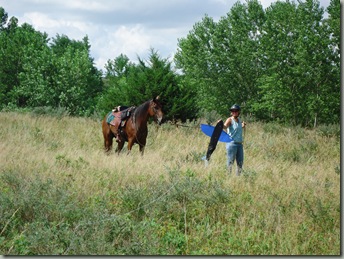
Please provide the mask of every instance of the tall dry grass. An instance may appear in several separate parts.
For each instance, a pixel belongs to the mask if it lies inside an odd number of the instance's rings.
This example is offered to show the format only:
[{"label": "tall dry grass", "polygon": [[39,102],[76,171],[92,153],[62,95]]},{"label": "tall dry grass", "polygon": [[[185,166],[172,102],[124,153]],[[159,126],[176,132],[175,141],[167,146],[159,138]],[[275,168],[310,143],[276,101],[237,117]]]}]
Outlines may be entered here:
[{"label": "tall dry grass", "polygon": [[178,127],[165,123],[160,127],[150,123],[145,155],[141,157],[136,144],[128,157],[125,150],[120,155],[104,153],[100,121],[83,118],[1,112],[0,117],[0,205],[0,254],[9,254],[200,254],[331,255],[340,255],[340,144],[338,131],[325,128],[313,130],[254,122],[247,125],[244,144],[245,154],[244,173],[239,177],[227,173],[225,145],[220,142],[212,156],[209,166],[205,167],[201,158],[205,153],[209,139],[199,131],[199,122],[191,123]]}]

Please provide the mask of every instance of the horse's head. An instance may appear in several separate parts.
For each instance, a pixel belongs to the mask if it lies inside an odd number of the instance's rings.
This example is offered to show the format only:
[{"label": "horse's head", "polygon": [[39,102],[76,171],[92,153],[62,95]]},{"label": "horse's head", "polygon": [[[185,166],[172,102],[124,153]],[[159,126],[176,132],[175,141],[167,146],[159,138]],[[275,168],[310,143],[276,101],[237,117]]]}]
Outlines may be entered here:
[{"label": "horse's head", "polygon": [[155,121],[160,125],[162,121],[163,117],[162,106],[160,102],[159,101],[159,96],[156,96],[158,97],[152,99],[150,102],[149,112],[150,116],[154,116]]}]

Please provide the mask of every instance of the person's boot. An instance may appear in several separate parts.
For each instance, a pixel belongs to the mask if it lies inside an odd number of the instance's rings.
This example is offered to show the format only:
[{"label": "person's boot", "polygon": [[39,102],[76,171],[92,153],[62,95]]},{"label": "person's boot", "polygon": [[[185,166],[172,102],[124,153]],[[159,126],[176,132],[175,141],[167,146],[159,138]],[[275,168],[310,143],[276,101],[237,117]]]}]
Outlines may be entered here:
[{"label": "person's boot", "polygon": [[201,158],[201,159],[205,161],[205,166],[206,168],[209,164],[209,161],[207,160],[206,155]]},{"label": "person's boot", "polygon": [[232,164],[229,164],[228,167],[228,172],[230,176],[232,172]]},{"label": "person's boot", "polygon": [[242,168],[238,167],[237,167],[236,171],[236,175],[239,176],[240,176],[242,172]]}]

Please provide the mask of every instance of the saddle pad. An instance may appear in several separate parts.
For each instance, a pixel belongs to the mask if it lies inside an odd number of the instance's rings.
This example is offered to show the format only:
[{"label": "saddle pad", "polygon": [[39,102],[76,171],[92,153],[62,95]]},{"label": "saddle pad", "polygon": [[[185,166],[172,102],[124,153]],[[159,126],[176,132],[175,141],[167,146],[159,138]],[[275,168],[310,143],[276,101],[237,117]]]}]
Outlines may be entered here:
[{"label": "saddle pad", "polygon": [[115,114],[112,112],[110,112],[107,116],[107,120],[106,120],[109,125],[114,119],[115,117]]},{"label": "saddle pad", "polygon": [[107,117],[107,123],[109,124],[117,127],[120,124],[121,120],[121,112],[115,112],[117,113],[111,112],[110,112]]}]

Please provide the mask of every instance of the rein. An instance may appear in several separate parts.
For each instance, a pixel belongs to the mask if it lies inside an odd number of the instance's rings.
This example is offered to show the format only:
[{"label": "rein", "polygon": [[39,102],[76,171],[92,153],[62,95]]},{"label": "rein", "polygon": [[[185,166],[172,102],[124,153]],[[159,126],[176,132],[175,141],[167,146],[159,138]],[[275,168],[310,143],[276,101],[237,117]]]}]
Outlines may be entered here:
[{"label": "rein", "polygon": [[186,125],[185,125],[177,123],[171,123],[171,124],[176,126],[177,127],[181,126],[182,127],[191,127],[195,128],[197,127]]}]

